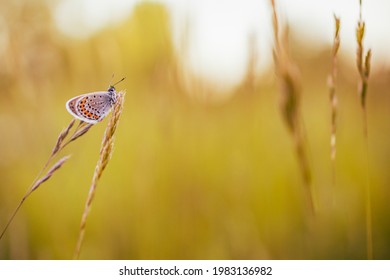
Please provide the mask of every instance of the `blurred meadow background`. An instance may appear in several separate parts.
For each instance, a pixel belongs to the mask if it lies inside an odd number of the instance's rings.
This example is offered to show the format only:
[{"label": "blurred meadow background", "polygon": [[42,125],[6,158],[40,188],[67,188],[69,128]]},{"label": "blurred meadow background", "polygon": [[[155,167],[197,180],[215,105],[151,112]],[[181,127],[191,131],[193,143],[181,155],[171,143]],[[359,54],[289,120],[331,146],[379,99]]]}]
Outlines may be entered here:
[{"label": "blurred meadow background", "polygon": [[[277,1],[280,19],[288,24],[291,56],[300,69],[301,99],[300,108],[312,181],[313,194],[317,209],[313,215],[307,207],[293,141],[280,113],[280,97],[272,57],[272,10],[269,1],[144,1],[0,0],[0,229],[2,229],[39,170],[47,159],[60,132],[72,118],[65,108],[66,100],[79,94],[107,89],[113,72],[116,80],[126,77],[116,88],[127,92],[122,116],[117,130],[113,155],[100,181],[88,220],[80,259],[363,259],[367,258],[365,206],[367,173],[370,181],[372,200],[372,240],[374,259],[390,259],[390,171],[390,96],[389,39],[386,32],[390,27],[390,20],[384,12],[389,10],[389,3],[381,0],[363,2],[363,19],[367,22],[365,46],[372,48],[373,57],[367,95],[368,151],[367,157],[363,129],[363,116],[357,91],[359,77],[355,60],[356,51],[355,30],[359,15],[358,1]],[[71,259],[76,244],[81,218],[107,120],[103,120],[61,153],[73,155],[58,172],[27,199],[0,243],[0,259]],[[330,155],[330,106],[327,78],[331,70],[331,52],[334,28],[333,11],[341,18],[341,46],[337,68],[336,92],[339,102],[337,117],[337,151],[334,183]]]}]

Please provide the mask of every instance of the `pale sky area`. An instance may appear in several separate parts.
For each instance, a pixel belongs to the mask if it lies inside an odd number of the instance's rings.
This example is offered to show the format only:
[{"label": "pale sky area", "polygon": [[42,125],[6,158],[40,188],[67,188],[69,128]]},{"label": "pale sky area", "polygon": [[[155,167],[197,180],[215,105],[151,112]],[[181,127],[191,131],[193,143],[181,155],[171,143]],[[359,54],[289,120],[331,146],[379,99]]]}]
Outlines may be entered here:
[{"label": "pale sky area", "polygon": [[[187,66],[194,73],[201,76],[207,80],[228,87],[238,83],[244,74],[246,67],[248,55],[248,39],[251,34],[255,34],[259,58],[259,72],[272,62],[271,50],[273,43],[271,11],[268,0],[159,0],[154,2],[162,3],[166,5],[171,14],[172,29],[176,47],[180,46],[180,38],[183,34],[186,26],[189,26],[189,39]],[[276,0],[279,13],[287,21],[294,32],[300,31],[311,39],[309,45],[317,42],[331,44],[334,30],[333,13],[341,18],[341,51],[354,56],[356,47],[355,38],[355,29],[359,14],[359,0]],[[90,35],[109,24],[118,23],[129,15],[136,4],[140,2],[136,0],[61,0],[56,9],[56,21],[60,29],[69,36],[81,37]],[[390,0],[363,0],[363,18],[366,22],[366,28],[365,47],[373,49],[373,65],[385,64],[390,67],[390,38],[389,34],[390,26]]]}]

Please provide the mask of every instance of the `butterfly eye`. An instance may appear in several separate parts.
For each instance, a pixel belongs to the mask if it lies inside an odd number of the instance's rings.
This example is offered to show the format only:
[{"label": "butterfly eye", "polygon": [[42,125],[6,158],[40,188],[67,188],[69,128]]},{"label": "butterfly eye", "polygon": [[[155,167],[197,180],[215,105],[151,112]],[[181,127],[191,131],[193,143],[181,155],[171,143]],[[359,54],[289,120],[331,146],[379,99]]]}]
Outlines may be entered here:
[{"label": "butterfly eye", "polygon": [[112,86],[110,86],[108,90],[109,94],[111,95],[115,94],[116,91],[114,87]]}]

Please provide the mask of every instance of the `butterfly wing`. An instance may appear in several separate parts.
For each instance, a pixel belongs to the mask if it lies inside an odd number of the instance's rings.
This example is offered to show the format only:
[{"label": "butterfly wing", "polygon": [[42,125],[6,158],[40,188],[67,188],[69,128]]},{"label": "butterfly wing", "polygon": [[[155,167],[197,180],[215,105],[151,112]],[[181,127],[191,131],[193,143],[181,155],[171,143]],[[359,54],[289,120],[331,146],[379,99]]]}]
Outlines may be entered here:
[{"label": "butterfly wing", "polygon": [[97,123],[95,122],[97,121],[93,122],[90,120],[85,118],[78,112],[77,108],[77,104],[79,100],[85,96],[85,94],[83,95],[77,96],[69,100],[66,104],[66,108],[68,112],[76,118],[88,123]]},{"label": "butterfly wing", "polygon": [[71,99],[66,103],[66,107],[70,114],[79,119],[85,122],[94,124],[100,121],[110,112],[112,105],[112,99],[107,92],[101,91],[103,92],[96,92],[85,94],[75,97]]}]

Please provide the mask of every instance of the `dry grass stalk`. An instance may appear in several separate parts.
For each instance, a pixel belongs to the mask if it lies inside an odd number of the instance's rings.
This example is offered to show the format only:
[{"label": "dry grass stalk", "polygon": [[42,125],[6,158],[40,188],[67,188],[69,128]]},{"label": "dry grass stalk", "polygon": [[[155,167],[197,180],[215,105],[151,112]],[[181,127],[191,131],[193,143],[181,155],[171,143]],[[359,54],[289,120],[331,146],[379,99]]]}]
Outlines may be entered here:
[{"label": "dry grass stalk", "polygon": [[337,111],[338,101],[336,93],[337,66],[337,56],[340,45],[340,35],[339,37],[340,29],[340,19],[334,14],[335,26],[335,31],[333,41],[332,55],[332,59],[331,72],[328,78],[329,95],[330,99],[331,115],[331,124],[330,147],[330,156],[332,163],[332,177],[333,187],[335,184],[335,169],[336,147],[336,129]]},{"label": "dry grass stalk", "polygon": [[125,93],[122,91],[118,93],[117,100],[103,137],[100,152],[100,156],[96,165],[89,192],[86,202],[84,211],[82,215],[79,234],[77,243],[74,254],[74,259],[78,259],[80,254],[81,248],[85,234],[86,222],[88,215],[91,209],[92,202],[95,195],[98,181],[102,175],[111,157],[113,149],[114,141],[114,135],[121,115],[124,101],[124,97]]},{"label": "dry grass stalk", "polygon": [[56,171],[71,157],[69,156],[65,156],[62,158],[54,164],[46,174],[46,175],[42,177],[37,181],[35,183],[31,188],[31,190],[26,194],[28,195],[32,192],[36,190],[41,184],[49,179],[54,173]]},{"label": "dry grass stalk", "polygon": [[86,123],[81,121],[78,127],[74,133],[68,141],[63,145],[65,146],[71,142],[74,141],[89,131],[89,129],[94,125],[92,124]]},{"label": "dry grass stalk", "polygon": [[61,149],[62,145],[62,144],[64,140],[68,134],[70,130],[73,126],[76,120],[77,119],[73,119],[70,123],[67,128],[63,129],[63,130],[60,134],[54,147],[52,151],[52,155],[51,156],[55,155]]},{"label": "dry grass stalk", "polygon": [[271,4],[273,12],[274,46],[273,55],[281,93],[280,104],[281,112],[285,122],[294,140],[295,149],[301,172],[305,192],[310,210],[313,214],[315,209],[314,204],[311,183],[311,173],[309,164],[307,159],[306,146],[304,139],[304,131],[301,120],[300,111],[300,99],[301,89],[299,73],[299,69],[292,60],[288,51],[288,33],[286,27],[283,31],[281,37],[279,30],[280,28],[276,8],[275,1],[271,0]]},{"label": "dry grass stalk", "polygon": [[[366,110],[366,99],[369,75],[370,73],[371,49],[368,50],[366,54],[364,54],[364,50],[363,41],[365,33],[365,23],[362,19],[362,1],[360,1],[360,13],[359,20],[357,24],[356,32],[357,50],[357,54],[356,59],[358,72],[360,77],[358,89],[358,93],[360,98],[361,105],[363,110]],[[366,129],[365,132],[366,134]]]},{"label": "dry grass stalk", "polygon": [[20,208],[24,202],[31,193],[36,190],[39,186],[50,178],[54,173],[56,171],[71,157],[69,156],[65,156],[55,163],[49,171],[43,176],[38,180],[36,180],[23,197],[14,211],[6,225],[2,232],[0,236],[0,241],[3,236]]},{"label": "dry grass stalk", "polygon": [[363,41],[365,33],[365,23],[362,18],[362,1],[360,0],[359,3],[360,7],[359,18],[357,25],[356,32],[357,49],[356,56],[357,67],[360,79],[358,85],[358,94],[360,98],[361,107],[363,112],[363,131],[365,139],[367,168],[366,169],[366,194],[365,198],[366,220],[366,227],[367,259],[373,259],[373,249],[372,226],[372,217],[371,188],[369,176],[369,159],[368,136],[367,111],[366,104],[366,99],[368,84],[368,80],[370,72],[371,54],[370,48],[365,54],[364,51]]},{"label": "dry grass stalk", "polygon": [[0,240],[4,235],[9,226],[13,220],[15,216],[24,202],[31,194],[34,191],[43,183],[49,179],[50,179],[53,174],[69,159],[69,156],[66,156],[57,161],[43,177],[42,174],[47,168],[52,161],[55,156],[65,147],[71,142],[75,140],[87,132],[92,125],[84,122],[80,122],[78,126],[71,136],[69,140],[65,142],[66,139],[76,120],[77,119],[73,119],[66,128],[64,128],[58,137],[56,143],[53,148],[52,152],[47,161],[40,171],[23,197],[14,211],[7,223],[0,236]]}]

